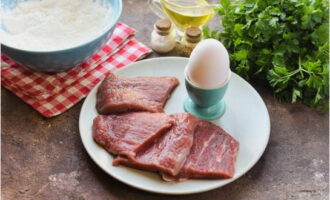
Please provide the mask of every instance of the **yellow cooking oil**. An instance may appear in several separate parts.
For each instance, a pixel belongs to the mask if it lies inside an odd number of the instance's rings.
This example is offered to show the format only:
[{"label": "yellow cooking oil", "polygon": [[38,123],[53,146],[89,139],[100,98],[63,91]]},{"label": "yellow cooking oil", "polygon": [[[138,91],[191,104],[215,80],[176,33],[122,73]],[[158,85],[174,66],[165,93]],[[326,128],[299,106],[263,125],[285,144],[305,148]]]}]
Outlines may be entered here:
[{"label": "yellow cooking oil", "polygon": [[163,9],[171,20],[179,29],[184,30],[190,27],[201,27],[205,25],[214,15],[214,11],[213,7],[209,6],[208,2],[205,0],[161,0],[161,5]]}]

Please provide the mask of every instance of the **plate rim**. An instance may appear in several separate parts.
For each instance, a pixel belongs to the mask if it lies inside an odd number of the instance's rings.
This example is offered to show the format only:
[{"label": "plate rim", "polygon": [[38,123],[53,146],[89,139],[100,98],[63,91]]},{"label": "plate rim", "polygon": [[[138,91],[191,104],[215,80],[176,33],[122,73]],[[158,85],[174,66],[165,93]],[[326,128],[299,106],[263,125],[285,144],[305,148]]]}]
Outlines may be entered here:
[{"label": "plate rim", "polygon": [[[193,191],[173,192],[159,191],[146,188],[140,185],[131,184],[131,183],[119,177],[113,173],[108,173],[107,169],[97,162],[90,151],[87,147],[82,136],[82,123],[83,111],[87,105],[86,100],[90,97],[92,92],[98,88],[101,83],[102,83],[103,79],[97,84],[93,88],[85,98],[79,114],[79,135],[85,150],[89,156],[98,167],[102,169],[105,173],[111,176],[115,179],[132,187],[145,191],[153,193],[163,194],[170,195],[184,195],[191,194],[200,193],[212,190],[218,188],[222,187],[238,179],[251,170],[260,159],[264,153],[268,145],[271,131],[271,126],[269,113],[266,105],[259,93],[255,89],[253,86],[244,79],[238,75],[236,73],[232,72],[234,76],[244,82],[253,92],[255,97],[259,98],[262,102],[262,106],[266,112],[267,116],[267,122],[266,126],[267,130],[267,138],[266,136],[267,141],[264,145],[262,150],[256,158],[252,163],[250,167],[248,167],[246,171],[239,174],[234,178],[228,179],[229,181],[223,185],[219,184],[215,184],[214,186],[204,189],[196,189]],[[128,68],[134,67],[137,63],[141,64],[149,62],[156,62],[154,61],[164,62],[164,60],[182,60],[186,61],[189,59],[185,57],[172,57],[160,57],[150,58],[131,63],[127,65],[122,68],[116,70],[112,73],[117,73]]]}]

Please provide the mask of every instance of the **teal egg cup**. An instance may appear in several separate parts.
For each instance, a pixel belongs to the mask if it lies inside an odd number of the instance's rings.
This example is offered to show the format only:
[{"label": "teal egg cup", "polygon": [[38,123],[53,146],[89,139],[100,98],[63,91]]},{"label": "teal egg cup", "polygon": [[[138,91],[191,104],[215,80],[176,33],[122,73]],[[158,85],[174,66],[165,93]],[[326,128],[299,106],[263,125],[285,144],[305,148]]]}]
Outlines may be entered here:
[{"label": "teal egg cup", "polygon": [[189,97],[185,100],[184,105],[184,110],[192,114],[198,118],[206,120],[214,120],[219,118],[225,113],[226,107],[225,102],[223,98],[225,94],[228,87],[230,81],[231,73],[230,71],[228,78],[225,83],[215,88],[207,89],[198,87],[191,82],[185,72],[185,83],[188,94]]}]

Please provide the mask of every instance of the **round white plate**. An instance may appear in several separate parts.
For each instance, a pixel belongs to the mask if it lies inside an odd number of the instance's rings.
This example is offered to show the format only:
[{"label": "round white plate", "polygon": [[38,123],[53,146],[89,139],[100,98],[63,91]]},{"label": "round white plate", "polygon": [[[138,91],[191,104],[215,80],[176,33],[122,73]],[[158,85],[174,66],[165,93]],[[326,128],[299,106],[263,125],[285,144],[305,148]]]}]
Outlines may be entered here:
[{"label": "round white plate", "polygon": [[[225,113],[220,119],[213,122],[223,128],[241,143],[240,145],[235,167],[236,168],[234,177],[230,179],[218,180],[190,180],[178,183],[171,183],[163,181],[157,173],[154,173],[137,170],[122,166],[116,167],[112,166],[113,156],[108,153],[101,147],[95,143],[92,137],[92,126],[93,120],[98,114],[95,108],[97,86],[93,89],[87,97],[82,107],[79,122],[80,135],[84,146],[90,156],[98,166],[102,168],[107,173],[120,181],[137,188],[152,192],[167,194],[186,194],[202,192],[223,186],[237,179],[249,170],[259,159],[263,153],[268,143],[270,132],[270,122],[267,109],[262,99],[253,87],[239,76],[233,73],[225,98],[227,108]],[[144,60],[129,65],[115,72],[117,74],[125,77],[146,76],[175,76],[180,80],[180,84],[168,101],[165,107],[165,113],[174,113],[183,112],[183,103],[187,95],[185,88],[183,71],[188,59],[177,57],[164,57]]]}]

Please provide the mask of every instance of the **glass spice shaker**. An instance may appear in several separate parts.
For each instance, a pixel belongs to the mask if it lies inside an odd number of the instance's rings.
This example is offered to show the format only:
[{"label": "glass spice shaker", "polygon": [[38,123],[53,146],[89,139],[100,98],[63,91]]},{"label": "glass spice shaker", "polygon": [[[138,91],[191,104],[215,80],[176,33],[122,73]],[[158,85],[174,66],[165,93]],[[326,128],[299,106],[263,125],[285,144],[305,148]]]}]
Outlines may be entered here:
[{"label": "glass spice shaker", "polygon": [[159,53],[165,53],[169,52],[174,49],[174,48],[176,44],[176,38],[175,40],[176,34],[174,30],[173,30],[171,21],[168,19],[160,19],[155,23],[154,28],[151,35],[151,48],[155,51]]},{"label": "glass spice shaker", "polygon": [[187,29],[186,29],[183,37],[180,43],[180,53],[182,56],[186,56],[189,57],[191,53],[197,44],[201,41],[202,37],[202,34],[200,29],[196,27],[191,27]]}]

